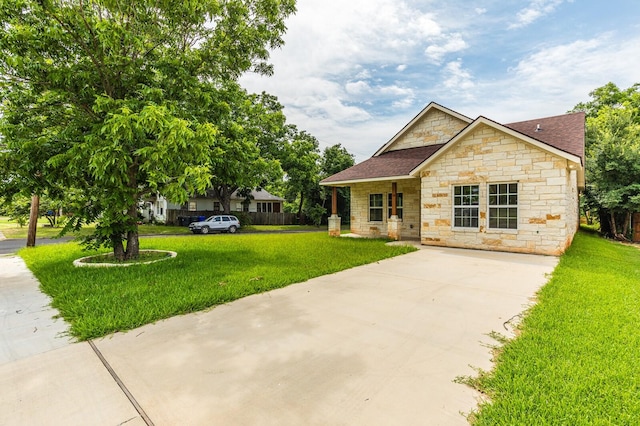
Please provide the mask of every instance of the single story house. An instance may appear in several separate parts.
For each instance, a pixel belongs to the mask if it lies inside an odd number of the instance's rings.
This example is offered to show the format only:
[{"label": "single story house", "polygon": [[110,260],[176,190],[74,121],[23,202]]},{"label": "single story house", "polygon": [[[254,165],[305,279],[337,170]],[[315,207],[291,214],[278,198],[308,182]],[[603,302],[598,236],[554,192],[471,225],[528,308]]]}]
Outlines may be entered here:
[{"label": "single story house", "polygon": [[[352,233],[370,237],[385,236],[395,239],[415,239],[427,245],[558,255],[570,245],[579,225],[579,193],[584,187],[585,114],[581,112],[508,124],[501,124],[482,116],[472,119],[436,103],[431,103],[369,159],[323,180],[321,185],[333,187],[351,187],[351,212],[350,225]],[[340,221],[334,211],[329,226],[331,235],[339,235]]]},{"label": "single story house", "polygon": [[[235,211],[269,213],[279,213],[283,211],[283,207],[284,199],[274,195],[263,189],[255,189],[251,191],[248,203],[245,197],[238,194],[238,191],[233,192],[231,196],[231,211]],[[223,211],[220,200],[208,194],[191,198],[186,205],[178,205],[170,203],[169,208],[176,210],[201,211],[211,211],[218,212]]]},{"label": "single story house", "polygon": [[[216,198],[207,194],[200,196],[192,197],[188,202],[183,205],[172,203],[160,195],[145,201],[141,209],[141,213],[144,221],[148,221],[152,219],[158,222],[170,222],[174,221],[174,216],[198,212],[198,213],[207,212],[207,214],[219,213],[223,211],[220,201]],[[274,195],[263,189],[259,190],[251,190],[251,199],[247,203],[245,197],[241,196],[235,192],[231,195],[231,210],[236,212],[267,213],[280,213],[284,211],[283,208],[284,199]],[[175,211],[180,213],[173,214]]]}]

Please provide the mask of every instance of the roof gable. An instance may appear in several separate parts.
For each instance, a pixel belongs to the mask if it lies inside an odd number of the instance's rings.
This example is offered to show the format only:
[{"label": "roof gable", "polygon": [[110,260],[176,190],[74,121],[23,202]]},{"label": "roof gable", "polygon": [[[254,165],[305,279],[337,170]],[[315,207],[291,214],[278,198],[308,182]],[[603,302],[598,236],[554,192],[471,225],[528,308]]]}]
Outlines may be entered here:
[{"label": "roof gable", "polygon": [[[419,146],[434,145],[445,143],[467,124],[472,122],[472,119],[438,104],[434,102],[431,102],[383,146],[374,154],[374,157],[395,149],[397,150],[401,149],[414,148]],[[439,112],[460,123],[455,128],[443,129],[443,123],[437,123],[434,129],[427,131],[431,135],[418,135],[421,140],[417,140],[412,144],[408,145],[404,144],[402,148],[398,148],[397,145],[402,142],[403,138],[411,138],[411,132],[428,118],[428,116],[435,112]],[[431,141],[425,142],[426,138],[431,139]]]},{"label": "roof gable", "polygon": [[427,166],[435,161],[459,142],[481,125],[486,125],[495,129],[501,131],[514,137],[560,157],[564,158],[574,163],[582,165],[582,157],[565,151],[552,145],[542,141],[528,136],[509,127],[500,124],[483,116],[480,116],[448,142],[442,149],[435,153],[411,171],[411,175],[415,175]]},{"label": "roof gable", "polygon": [[[581,112],[531,120],[503,125],[482,116],[472,120],[444,107],[432,102],[386,144],[369,159],[323,180],[321,185],[345,185],[357,182],[397,179],[408,179],[417,177],[422,170],[432,163],[481,125],[485,125],[552,154],[570,161],[578,171],[579,185],[584,186],[584,153],[585,131],[585,114]],[[444,113],[468,124],[457,133],[441,143],[402,149],[393,149],[393,144],[405,135],[428,114],[434,110]]]}]

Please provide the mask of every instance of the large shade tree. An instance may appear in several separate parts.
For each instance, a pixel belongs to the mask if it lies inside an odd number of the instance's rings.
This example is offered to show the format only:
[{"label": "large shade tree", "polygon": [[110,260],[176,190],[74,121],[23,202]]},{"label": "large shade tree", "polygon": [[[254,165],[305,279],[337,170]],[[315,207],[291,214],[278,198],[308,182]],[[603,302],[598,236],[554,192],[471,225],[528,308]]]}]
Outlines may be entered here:
[{"label": "large shade tree", "polygon": [[640,83],[622,91],[614,83],[609,83],[591,92],[591,101],[577,105],[574,110],[584,110],[587,114],[586,169],[587,186],[583,204],[587,210],[595,210],[600,218],[601,229],[605,233],[619,239],[624,239],[629,231],[632,213],[640,211]]},{"label": "large shade tree", "polygon": [[96,230],[87,243],[111,246],[117,259],[138,257],[137,204],[142,197],[159,192],[175,202],[185,202],[189,195],[204,191],[225,166],[225,155],[238,148],[233,140],[233,123],[219,121],[229,119],[229,84],[247,70],[269,75],[268,51],[281,45],[285,18],[295,11],[295,0],[200,0],[196,1],[150,0],[15,0],[0,2],[0,67],[1,127],[6,147],[2,154],[2,189],[8,197],[17,192],[54,194],[62,188],[74,188],[80,196],[66,209],[73,214],[69,227],[96,220]]},{"label": "large shade tree", "polygon": [[220,145],[224,146],[224,161],[212,169],[213,175],[211,189],[207,192],[220,201],[224,212],[228,214],[231,210],[231,195],[237,190],[249,194],[251,189],[264,187],[267,183],[281,180],[283,174],[278,155],[284,143],[285,123],[286,119],[282,111],[282,107],[273,96],[263,93],[259,95],[249,94],[235,83],[227,85],[228,107],[224,113],[214,112],[219,129],[218,140]]}]

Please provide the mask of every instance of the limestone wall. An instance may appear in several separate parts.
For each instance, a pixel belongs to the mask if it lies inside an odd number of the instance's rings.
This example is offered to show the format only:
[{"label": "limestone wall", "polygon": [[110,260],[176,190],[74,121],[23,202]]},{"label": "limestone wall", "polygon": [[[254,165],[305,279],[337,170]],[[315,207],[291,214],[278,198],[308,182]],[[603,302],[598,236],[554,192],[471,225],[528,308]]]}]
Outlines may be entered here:
[{"label": "limestone wall", "polygon": [[[351,232],[368,237],[374,237],[387,236],[388,207],[387,205],[388,195],[392,190],[392,181],[355,184],[351,186],[351,222],[350,226]],[[397,181],[397,193],[403,193],[403,219],[400,228],[401,239],[418,239],[420,226],[420,179],[409,179]],[[383,194],[383,222],[369,222],[369,194],[379,193]]]},{"label": "limestone wall", "polygon": [[[421,240],[422,244],[558,255],[563,252],[570,243],[578,225],[578,198],[576,172],[569,169],[567,161],[487,126],[482,125],[421,172],[422,213],[421,218]],[[518,182],[518,230],[502,230],[488,229],[487,223],[488,203],[488,183]],[[452,227],[453,209],[452,191],[454,185],[465,185],[479,183],[480,222],[478,229],[462,229]]]},{"label": "limestone wall", "polygon": [[392,144],[388,151],[398,150],[423,146],[446,143],[456,134],[462,129],[467,126],[467,123],[461,120],[436,109],[432,109],[418,122],[413,125],[405,134]]}]

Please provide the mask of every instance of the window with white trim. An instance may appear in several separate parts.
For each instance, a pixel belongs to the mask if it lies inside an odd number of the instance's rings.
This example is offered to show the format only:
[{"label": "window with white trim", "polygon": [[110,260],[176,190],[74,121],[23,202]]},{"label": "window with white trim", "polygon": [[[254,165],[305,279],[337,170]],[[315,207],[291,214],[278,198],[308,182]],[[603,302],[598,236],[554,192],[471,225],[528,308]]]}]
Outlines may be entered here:
[{"label": "window with white trim", "polygon": [[488,225],[489,229],[517,229],[518,215],[518,183],[500,183],[498,184],[488,184]]},{"label": "window with white trim", "polygon": [[257,212],[270,213],[272,212],[272,203],[270,202],[258,202],[257,205]]},{"label": "window with white trim", "polygon": [[369,199],[369,222],[383,222],[383,194],[370,194]]},{"label": "window with white trim", "polygon": [[190,201],[188,204],[188,210],[191,211],[196,211],[197,209],[197,203],[194,201]]},{"label": "window with white trim", "polygon": [[453,198],[454,212],[454,222],[453,226],[457,228],[477,228],[479,225],[479,185],[462,185],[460,186],[454,186],[454,194]]},{"label": "window with white trim", "polygon": [[[397,217],[400,219],[404,218],[403,217],[403,194],[401,193],[397,193],[396,205],[396,209]],[[389,192],[388,197],[388,217],[389,219],[392,215],[392,198],[393,194]]]}]

